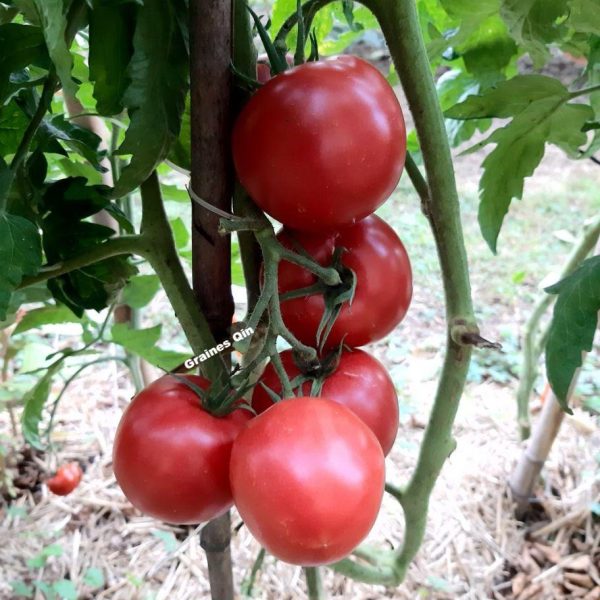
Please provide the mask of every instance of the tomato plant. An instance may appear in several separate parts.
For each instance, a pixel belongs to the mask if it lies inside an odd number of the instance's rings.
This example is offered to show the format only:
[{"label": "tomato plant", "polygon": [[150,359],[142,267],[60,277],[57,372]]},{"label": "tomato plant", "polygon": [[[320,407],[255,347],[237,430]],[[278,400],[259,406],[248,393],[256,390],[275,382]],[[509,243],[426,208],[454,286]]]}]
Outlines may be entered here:
[{"label": "tomato plant", "polygon": [[[317,262],[323,265],[330,263],[336,248],[342,248],[341,262],[343,266],[353,271],[356,277],[356,287],[352,301],[344,305],[327,338],[325,347],[338,346],[342,341],[353,348],[378,340],[390,333],[406,314],[412,295],[412,273],[409,257],[402,243],[392,228],[377,216],[372,215],[351,226],[329,234],[309,234],[284,229],[277,237],[285,247],[294,248],[297,244]],[[317,331],[325,310],[325,299],[320,293],[287,300],[281,302],[281,311],[285,324],[298,339],[309,345],[316,345]],[[306,269],[282,260],[279,270],[279,292],[284,293],[313,285],[316,281],[315,276]]]},{"label": "tomato plant", "polygon": [[246,525],[263,546],[276,557],[284,561],[307,566],[331,563],[344,557],[368,534],[379,511],[384,485],[384,458],[378,441],[366,425],[348,409],[335,402],[322,398],[303,397],[279,402],[251,421],[234,443],[231,457],[230,476],[235,503]]},{"label": "tomato plant", "polygon": [[[325,377],[320,391],[320,395],[345,406],[357,415],[373,431],[381,445],[385,456],[390,452],[397,434],[399,414],[397,394],[392,380],[385,368],[376,358],[358,348],[351,351],[343,351],[333,372]],[[259,415],[273,405],[272,398],[263,386],[278,394],[282,393],[281,381],[272,363],[269,363],[254,389],[252,397],[252,406]],[[296,364],[291,350],[286,350],[280,355],[283,366],[291,381],[302,373]],[[309,395],[311,388],[311,380],[301,383],[301,395]]]},{"label": "tomato plant", "polygon": [[[215,417],[204,409],[195,391],[174,377],[165,376],[150,385],[134,398],[122,417],[115,437],[113,453],[113,467],[118,483],[132,504],[147,514],[167,522],[182,524],[198,523],[213,518],[227,510],[233,504],[228,476],[228,468],[232,443],[251,415],[247,410],[238,409],[223,417]],[[188,380],[203,390],[209,387],[209,381],[199,376],[187,375]]]},{"label": "tomato plant", "polygon": [[406,149],[405,126],[401,109],[394,92],[385,79],[373,66],[356,57],[346,56],[335,59],[304,64],[283,73],[268,81],[250,100],[241,113],[234,128],[232,148],[236,169],[242,183],[260,208],[289,227],[311,231],[332,229],[352,223],[370,214],[387,199],[397,185],[403,168]]},{"label": "tomato plant", "polygon": [[57,495],[64,496],[69,494],[80,484],[83,474],[81,467],[78,462],[72,462],[60,466],[53,477],[49,478],[46,482],[48,489],[53,493]]}]

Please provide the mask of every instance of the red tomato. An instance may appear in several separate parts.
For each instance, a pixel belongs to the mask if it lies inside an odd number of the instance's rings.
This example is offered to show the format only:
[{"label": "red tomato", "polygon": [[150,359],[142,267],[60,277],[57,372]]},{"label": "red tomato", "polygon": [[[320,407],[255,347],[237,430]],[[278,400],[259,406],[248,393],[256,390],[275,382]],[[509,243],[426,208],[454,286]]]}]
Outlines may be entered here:
[{"label": "red tomato", "polygon": [[[233,504],[228,477],[228,467],[232,443],[251,415],[248,411],[239,409],[224,417],[216,417],[204,410],[195,392],[173,377],[165,376],[150,385],[135,397],[123,415],[116,434],[113,452],[113,468],[118,483],[131,503],[144,513],[166,522],[180,524],[194,524],[211,519],[226,511]],[[207,389],[210,383],[200,376],[184,375],[202,389]]]},{"label": "red tomato", "polygon": [[289,227],[310,231],[332,230],[352,223],[369,215],[389,197],[398,183],[404,164],[406,149],[406,133],[402,112],[394,91],[377,69],[361,59],[350,55],[334,59],[303,64],[273,78],[257,91],[241,112],[234,128],[232,146],[234,162],[240,181],[260,208]]},{"label": "red tomato", "polygon": [[[412,294],[412,274],[409,258],[402,243],[392,228],[377,216],[373,215],[334,234],[309,234],[282,229],[277,238],[287,247],[294,249],[294,242],[300,245],[321,265],[330,265],[335,246],[340,246],[346,249],[342,256],[342,263],[356,273],[357,282],[353,302],[343,307],[327,339],[326,347],[330,348],[340,344],[343,340],[349,347],[357,347],[381,339],[392,331],[404,317],[408,309]],[[317,329],[324,311],[324,299],[320,293],[309,296],[285,301],[281,305],[283,320],[292,333],[304,343],[315,346]],[[281,293],[311,285],[316,282],[316,277],[302,267],[283,261],[279,265],[279,292]]]},{"label": "red tomato", "polygon": [[61,465],[54,476],[46,481],[46,483],[50,491],[56,495],[63,496],[70,494],[80,483],[83,474],[80,465],[76,462]]},{"label": "red tomato", "polygon": [[[263,84],[270,80],[272,78],[270,66],[267,54],[261,54],[257,60],[256,69],[257,81]],[[286,53],[286,61],[289,67],[294,67],[294,56],[290,53]]]},{"label": "red tomato", "polygon": [[251,421],[234,442],[230,467],[231,484],[236,505],[243,520],[256,539],[278,559],[294,564],[310,566],[332,563],[349,554],[366,536],[374,524],[381,503],[385,480],[383,452],[376,438],[366,425],[348,409],[330,399],[302,397],[279,402]]},{"label": "red tomato", "polygon": [[264,62],[258,62],[256,66],[256,70],[257,80],[261,83],[265,83],[271,79],[271,73],[269,64]]},{"label": "red tomato", "polygon": [[[397,434],[399,418],[398,401],[394,385],[384,366],[375,358],[362,350],[342,351],[339,363],[335,371],[324,381],[320,395],[345,406],[351,410],[371,429],[378,439],[386,456],[390,452]],[[272,399],[260,383],[264,384],[278,395],[282,393],[282,386],[273,365],[269,363],[253,391],[252,406],[259,415],[273,405]],[[292,351],[286,350],[280,354],[283,365],[291,380],[301,373],[295,363]],[[305,382],[302,387],[302,393],[306,395],[310,394],[311,382]]]}]

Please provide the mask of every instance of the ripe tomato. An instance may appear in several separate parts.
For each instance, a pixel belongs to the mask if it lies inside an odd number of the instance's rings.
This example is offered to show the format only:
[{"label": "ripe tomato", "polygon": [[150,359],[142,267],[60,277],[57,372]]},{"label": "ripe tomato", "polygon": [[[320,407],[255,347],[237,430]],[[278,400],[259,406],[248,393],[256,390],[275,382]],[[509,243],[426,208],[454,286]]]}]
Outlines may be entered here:
[{"label": "ripe tomato", "polygon": [[[390,333],[406,314],[412,295],[412,273],[409,259],[403,244],[390,226],[377,216],[373,215],[353,225],[332,234],[310,234],[283,229],[278,235],[279,242],[294,250],[294,243],[299,244],[321,265],[330,265],[335,246],[347,249],[342,255],[342,263],[355,272],[357,281],[353,302],[343,307],[327,339],[326,347],[330,348],[339,345],[343,340],[349,347],[357,347],[380,339]],[[286,325],[303,343],[316,346],[316,333],[325,308],[324,299],[321,294],[283,301],[280,309]],[[279,292],[282,293],[314,284],[317,278],[303,268],[282,260],[279,267]]]},{"label": "ripe tomato", "polygon": [[279,402],[251,421],[234,442],[231,458],[230,477],[235,502],[241,516],[253,535],[273,555],[286,562],[307,566],[326,564],[339,560],[351,552],[370,531],[379,511],[385,480],[383,453],[377,440],[368,427],[348,409],[330,399],[302,397]]},{"label": "ripe tomato", "polygon": [[[228,468],[232,443],[251,415],[248,411],[239,409],[224,417],[216,417],[204,410],[195,392],[173,377],[164,376],[146,388],[135,397],[123,415],[116,434],[113,452],[113,468],[118,483],[131,503],[146,514],[169,523],[191,524],[209,520],[226,511],[233,504],[228,476]],[[200,376],[186,375],[188,379],[201,388],[206,390],[210,383]]]},{"label": "ripe tomato", "polygon": [[45,482],[51,492],[57,495],[64,496],[70,494],[79,484],[82,478],[83,473],[79,463],[75,462],[62,465],[58,468],[56,474]]},{"label": "ripe tomato", "polygon": [[[375,358],[362,350],[342,351],[339,363],[335,371],[324,380],[320,395],[345,406],[351,410],[371,429],[378,439],[386,456],[390,452],[397,434],[399,418],[398,402],[395,387],[385,367]],[[260,383],[264,384],[278,395],[282,393],[282,386],[273,365],[269,363],[254,389],[252,399],[252,406],[259,415],[273,405],[272,399]],[[301,373],[295,363],[292,351],[286,350],[280,354],[284,368],[291,380]],[[302,393],[306,395],[310,393],[311,383],[307,382],[302,385]]]},{"label": "ripe tomato", "polygon": [[369,215],[389,197],[398,183],[404,164],[406,149],[406,133],[402,112],[394,91],[375,67],[357,57],[344,56],[334,59],[303,64],[273,78],[254,94],[242,111],[234,127],[232,146],[234,162],[240,181],[260,208],[289,227],[310,231],[330,230],[352,223]]}]

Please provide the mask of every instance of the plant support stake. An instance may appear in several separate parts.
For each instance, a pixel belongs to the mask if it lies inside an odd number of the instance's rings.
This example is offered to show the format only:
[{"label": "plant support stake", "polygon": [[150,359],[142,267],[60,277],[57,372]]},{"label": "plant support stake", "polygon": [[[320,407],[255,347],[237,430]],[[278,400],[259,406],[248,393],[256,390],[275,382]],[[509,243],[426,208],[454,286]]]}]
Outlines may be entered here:
[{"label": "plant support stake", "polygon": [[[230,139],[233,83],[230,67],[232,60],[233,11],[232,1],[206,3],[199,0],[189,0],[191,131],[191,186],[195,193],[218,209],[231,213],[231,200],[233,189],[233,172],[230,156]],[[221,236],[218,231],[219,216],[192,202],[192,262],[193,288],[214,337],[219,341],[228,337],[234,309],[231,287],[231,257],[229,236]],[[230,541],[230,516],[229,512],[203,526],[200,543],[206,552],[212,600],[233,600],[234,595]]]}]

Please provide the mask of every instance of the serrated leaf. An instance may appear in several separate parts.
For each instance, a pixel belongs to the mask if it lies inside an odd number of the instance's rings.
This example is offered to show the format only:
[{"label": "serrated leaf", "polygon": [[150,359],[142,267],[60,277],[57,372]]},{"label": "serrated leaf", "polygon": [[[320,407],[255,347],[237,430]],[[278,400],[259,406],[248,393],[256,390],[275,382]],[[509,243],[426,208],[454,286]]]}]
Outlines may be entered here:
[{"label": "serrated leaf", "polygon": [[121,297],[122,301],[133,308],[139,309],[149,304],[159,290],[161,286],[159,278],[155,275],[137,275],[132,277],[123,289]]},{"label": "serrated leaf", "polygon": [[0,272],[0,320],[5,320],[11,296],[24,277],[36,274],[41,266],[42,260],[40,237],[36,226],[28,220],[18,216],[5,213],[0,215],[0,264],[2,268]]},{"label": "serrated leaf", "polygon": [[84,584],[88,586],[93,589],[97,589],[103,587],[105,584],[105,578],[102,570],[96,567],[90,567],[85,572],[83,580]]},{"label": "serrated leaf", "polygon": [[461,102],[445,111],[445,116],[452,119],[507,118],[521,113],[533,103],[543,100],[553,100],[558,103],[568,100],[569,91],[559,80],[546,76],[533,74],[531,75],[519,75],[508,80],[499,82],[484,92],[478,95],[471,95]]},{"label": "serrated leaf", "polygon": [[63,113],[47,119],[42,123],[38,132],[38,142],[43,146],[50,140],[58,140],[62,141],[69,151],[77,153],[88,161],[96,170],[101,171],[106,170],[99,164],[105,153],[99,149],[102,139],[90,129],[79,126],[72,122],[65,120]]},{"label": "serrated leaf", "polygon": [[7,23],[0,26],[0,107],[4,104],[10,96],[18,91],[20,87],[18,80],[10,79],[10,76],[33,64],[46,69],[49,61],[42,31],[39,27],[16,23]]},{"label": "serrated leaf", "polygon": [[115,115],[121,113],[124,109],[123,96],[129,83],[127,68],[133,54],[133,35],[135,27],[135,7],[130,3],[106,3],[98,0],[94,0],[89,15],[89,63],[90,81],[94,82],[94,90],[93,95],[97,102],[97,111],[103,115]]},{"label": "serrated leaf", "polygon": [[56,69],[57,74],[66,93],[76,95],[76,86],[71,76],[71,72],[73,65],[73,60],[66,43],[65,36],[67,21],[63,12],[64,8],[63,0],[33,0],[43,31],[49,55]]},{"label": "serrated leaf", "polygon": [[139,9],[133,42],[134,52],[126,73],[131,82],[124,95],[123,101],[129,113],[130,121],[123,144],[119,147],[118,154],[132,154],[131,162],[124,168],[115,188],[115,196],[120,197],[130,192],[141,184],[167,155],[172,144],[178,138],[188,85],[188,58],[183,38],[175,14],[178,4],[159,0],[146,0],[143,7]]},{"label": "serrated leaf", "polygon": [[35,309],[29,310],[14,329],[13,334],[14,335],[49,324],[66,323],[75,323],[79,322],[70,309],[63,305],[55,305],[53,306],[47,306]]},{"label": "serrated leaf", "polygon": [[600,256],[596,256],[583,262],[577,270],[561,281],[545,290],[549,293],[558,295],[554,308],[547,341],[545,358],[548,380],[563,410],[571,412],[567,405],[570,386],[577,369],[582,365],[583,353],[591,351],[594,337],[598,324],[598,314],[600,310]]},{"label": "serrated leaf", "polygon": [[133,329],[127,324],[114,324],[111,330],[112,342],[121,346],[130,352],[139,356],[151,364],[167,371],[171,370],[183,363],[191,354],[185,354],[170,350],[164,350],[156,345],[160,338],[162,327],[160,324],[153,327],[144,329]]},{"label": "serrated leaf", "polygon": [[549,56],[548,46],[561,36],[564,26],[558,21],[567,13],[567,0],[503,0],[499,13],[506,23],[513,38],[529,52],[536,67],[542,66]]},{"label": "serrated leaf", "polygon": [[588,138],[582,130],[586,122],[593,114],[589,105],[567,104],[569,92],[560,82],[552,78],[536,75],[528,75],[501,82],[479,95],[470,97],[445,112],[446,117],[458,119],[470,119],[486,117],[513,118],[509,124],[496,130],[488,137],[468,150],[468,152],[481,148],[490,143],[496,144],[496,148],[483,161],[484,172],[479,185],[480,200],[479,221],[482,234],[492,251],[496,252],[497,239],[505,216],[513,199],[522,197],[525,178],[531,176],[543,157],[546,143],[553,143],[571,154],[576,154]]},{"label": "serrated leaf", "polygon": [[[42,419],[43,410],[50,394],[53,378],[63,362],[57,361],[51,365],[40,379],[30,391],[26,393],[23,399],[24,408],[21,418],[21,423],[24,437],[27,442],[38,449],[43,449],[39,433],[39,425]],[[43,566],[46,557],[52,554],[41,554],[45,557],[43,563],[37,566]],[[50,545],[48,548],[54,548]],[[48,549],[44,550],[48,553]]]},{"label": "serrated leaf", "polygon": [[[73,257],[106,241],[115,233],[111,228],[82,220],[110,206],[109,189],[104,186],[87,186],[84,178],[66,178],[48,186],[41,202],[46,213],[42,221],[44,251],[50,264]],[[79,317],[85,309],[101,310],[107,306],[126,282],[137,270],[129,261],[128,256],[123,255],[109,258],[49,280],[48,287],[56,299],[65,304]]]}]

